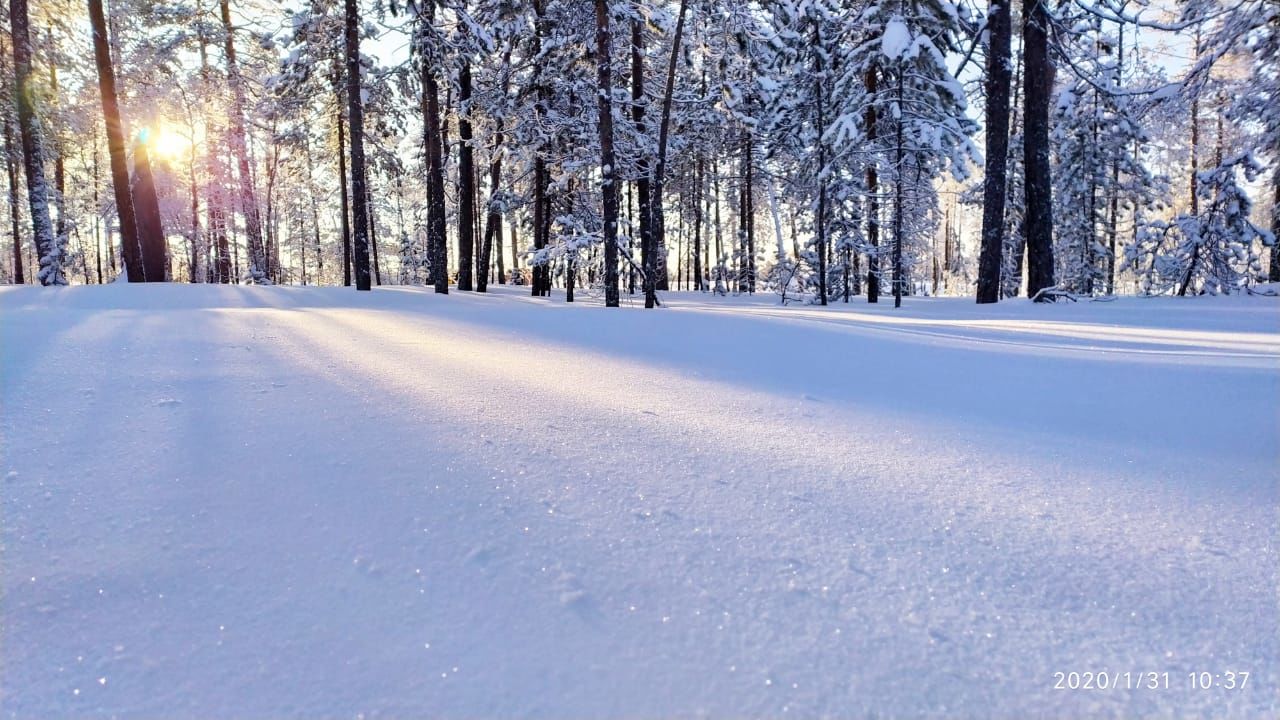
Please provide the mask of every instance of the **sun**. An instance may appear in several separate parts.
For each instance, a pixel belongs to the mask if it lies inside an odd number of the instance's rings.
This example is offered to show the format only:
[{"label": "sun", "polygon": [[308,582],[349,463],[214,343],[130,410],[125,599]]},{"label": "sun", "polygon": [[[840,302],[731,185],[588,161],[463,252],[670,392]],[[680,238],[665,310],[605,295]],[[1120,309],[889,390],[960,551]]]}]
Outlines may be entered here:
[{"label": "sun", "polygon": [[182,161],[188,159],[192,144],[192,139],[174,127],[166,123],[160,123],[155,128],[147,129],[144,133],[143,138],[154,157],[169,161]]}]

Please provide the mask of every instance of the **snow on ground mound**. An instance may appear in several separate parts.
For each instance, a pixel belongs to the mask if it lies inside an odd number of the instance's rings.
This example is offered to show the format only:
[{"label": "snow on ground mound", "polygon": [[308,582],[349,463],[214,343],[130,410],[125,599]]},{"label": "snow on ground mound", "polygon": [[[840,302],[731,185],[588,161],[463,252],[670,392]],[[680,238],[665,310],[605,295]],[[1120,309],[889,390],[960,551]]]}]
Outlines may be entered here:
[{"label": "snow on ground mound", "polygon": [[[673,295],[662,312],[547,303],[506,287],[488,296],[396,290],[139,286],[0,290],[0,714],[15,717],[194,717],[991,716],[1274,715],[1277,710],[1277,392],[1280,388],[1280,325],[1274,298],[1133,300],[1065,306],[910,299],[899,313],[888,307],[781,308],[759,300]],[[1059,674],[1168,675],[1168,689],[1055,690]],[[1243,689],[1192,690],[1190,673],[1251,673]]]}]

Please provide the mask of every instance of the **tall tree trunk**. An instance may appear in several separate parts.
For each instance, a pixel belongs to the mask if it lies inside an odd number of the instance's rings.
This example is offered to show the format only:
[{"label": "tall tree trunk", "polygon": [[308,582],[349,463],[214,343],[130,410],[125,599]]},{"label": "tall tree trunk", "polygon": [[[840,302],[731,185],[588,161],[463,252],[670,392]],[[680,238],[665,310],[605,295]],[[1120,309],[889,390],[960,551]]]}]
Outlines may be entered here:
[{"label": "tall tree trunk", "polygon": [[520,277],[513,282],[521,285],[524,281],[522,272],[519,265],[518,246],[518,223],[514,220],[509,223],[510,231],[511,263],[511,273]]},{"label": "tall tree trunk", "polygon": [[372,257],[372,263],[373,281],[376,286],[381,286],[381,271],[378,238],[378,213],[374,197],[374,191],[372,179],[366,179],[366,195],[368,215],[369,245]]},{"label": "tall tree trunk", "polygon": [[[1191,128],[1189,190],[1189,202],[1190,214],[1194,219],[1199,217],[1198,175],[1199,135],[1199,92],[1195,91],[1191,98]],[[1192,256],[1179,285],[1177,296],[1184,296],[1189,288],[1199,262],[1200,246],[1196,243]],[[1193,58],[1199,59],[1201,51],[1201,31],[1198,25],[1195,34]]]},{"label": "tall tree trunk", "polygon": [[1040,290],[1054,286],[1052,188],[1049,152],[1049,113],[1054,81],[1054,66],[1049,55],[1048,38],[1049,23],[1048,0],[1023,0],[1023,40],[1025,69],[1024,80],[1024,159],[1028,280],[1027,297],[1036,297]]},{"label": "tall tree trunk", "polygon": [[651,227],[654,238],[653,243],[657,253],[657,284],[655,289],[667,290],[667,274],[666,262],[665,221],[663,199],[669,133],[677,62],[678,62],[688,1],[680,0],[677,22],[673,37],[672,46],[667,72],[660,124],[656,166],[653,183],[653,195],[650,199]]},{"label": "tall tree trunk", "polygon": [[5,161],[9,187],[9,210],[11,225],[14,270],[13,279],[14,284],[24,284],[26,280],[24,271],[22,238],[20,225],[19,206],[19,193],[17,163],[17,150],[15,146],[9,111],[0,112],[3,117],[3,126],[5,149]]},{"label": "tall tree trunk", "polygon": [[727,289],[723,287],[725,270],[722,222],[720,209],[721,189],[720,185],[719,162],[713,158],[712,169],[713,180],[714,218],[714,228],[716,263],[716,283],[713,291],[723,293]]},{"label": "tall tree trunk", "polygon": [[269,283],[267,260],[264,247],[262,223],[253,184],[248,153],[245,116],[246,96],[243,80],[240,74],[234,44],[234,38],[228,0],[220,0],[221,18],[225,35],[225,46],[227,82],[232,92],[232,105],[229,119],[230,127],[230,145],[238,167],[240,198],[245,224],[248,260],[248,280],[254,283]]},{"label": "tall tree trunk", "polygon": [[989,47],[987,52],[986,81],[986,155],[983,189],[983,217],[977,289],[977,303],[996,303],[1000,297],[1000,274],[1002,259],[1005,205],[1007,193],[1008,144],[1009,136],[1009,103],[1011,75],[1011,11],[1008,0],[993,0],[988,18]]},{"label": "tall tree trunk", "polygon": [[[1119,213],[1119,158],[1117,152],[1113,154],[1111,165],[1111,181],[1109,189],[1108,234],[1108,252],[1106,260],[1106,280],[1105,293],[1109,296],[1114,294]],[[1118,89],[1124,70],[1124,24],[1117,24],[1117,65],[1114,85]]]},{"label": "tall tree trunk", "polygon": [[1280,164],[1277,164],[1273,177],[1273,201],[1271,225],[1271,230],[1274,240],[1271,250],[1268,279],[1271,282],[1280,282]]},{"label": "tall tree trunk", "polygon": [[459,137],[458,196],[458,271],[457,290],[470,292],[473,288],[473,265],[475,241],[474,235],[475,199],[475,184],[474,153],[472,145],[471,100],[472,90],[470,64],[464,59],[459,70],[459,90],[457,110]]},{"label": "tall tree trunk", "polygon": [[602,180],[605,307],[618,307],[620,303],[617,266],[618,178],[613,142],[612,99],[610,10],[608,0],[595,0],[597,31],[596,36],[598,112],[598,130],[601,150]]},{"label": "tall tree trunk", "polygon": [[143,254],[138,234],[126,154],[123,127],[118,106],[116,85],[102,0],[89,0],[89,10],[104,122],[106,129],[114,193],[119,222],[119,230],[123,260],[128,282],[144,282]]},{"label": "tall tree trunk", "polygon": [[[427,166],[428,212],[427,235],[428,252],[435,293],[447,294],[449,282],[447,263],[443,157],[439,87],[435,72],[437,63],[425,57],[421,61],[421,77]],[[422,20],[428,29],[434,22],[435,10],[435,0],[428,0],[424,5]],[[424,40],[430,37],[432,30],[423,28]],[[440,48],[431,48],[432,58],[437,56]]]},{"label": "tall tree trunk", "polygon": [[96,275],[97,284],[104,284],[101,245],[101,230],[102,220],[100,210],[101,206],[100,183],[101,179],[100,170],[100,158],[97,131],[93,131],[91,136],[92,140],[91,159],[93,198],[93,233],[95,253]]},{"label": "tall tree trunk", "polygon": [[697,158],[694,181],[695,190],[694,205],[694,219],[692,261],[692,269],[696,291],[702,291],[706,289],[703,280],[703,268],[701,255],[703,251],[702,231],[703,225],[703,213],[705,190],[705,155],[699,150]]},{"label": "tall tree trunk", "polygon": [[822,139],[826,129],[825,120],[825,101],[823,87],[826,79],[822,56],[826,51],[822,43],[819,23],[815,21],[813,35],[815,67],[814,81],[818,164],[816,171],[818,186],[817,206],[815,220],[815,230],[816,250],[818,258],[818,273],[819,305],[827,306],[827,229],[826,225],[827,181],[824,176],[824,170],[827,162],[825,141]]},{"label": "tall tree trunk", "polygon": [[[643,272],[642,285],[645,297],[645,308],[654,308],[657,303],[656,296],[658,268],[654,238],[651,196],[651,171],[647,152],[641,152],[637,162],[637,179],[635,183],[637,195],[642,268]],[[648,135],[644,116],[647,103],[645,95],[644,46],[644,32],[641,19],[631,20],[631,74],[632,120],[637,136],[644,138]]]},{"label": "tall tree trunk", "polygon": [[499,120],[495,146],[490,163],[490,198],[487,209],[484,232],[479,259],[481,272],[477,279],[477,292],[486,292],[489,276],[489,266],[494,258],[493,253],[496,246],[497,282],[502,285],[506,283],[504,261],[502,253],[502,214],[497,197],[500,189],[502,158],[501,146],[503,139],[502,125]]},{"label": "tall tree trunk", "polygon": [[37,276],[42,285],[63,285],[67,283],[62,266],[62,251],[53,232],[49,207],[49,190],[44,171],[44,149],[39,117],[35,114],[31,88],[27,87],[31,76],[31,47],[29,33],[27,0],[10,0],[10,14],[14,62],[15,95],[18,112],[18,121],[28,193],[28,201],[33,229],[33,240],[39,256],[40,268]]},{"label": "tall tree trunk", "polygon": [[[483,292],[487,291],[489,267],[496,247],[497,281],[500,285],[506,283],[504,260],[502,252],[502,208],[499,204],[502,163],[504,152],[504,125],[505,119],[500,116],[496,119],[494,142],[490,151],[489,182],[490,197],[486,210],[485,226],[479,260],[481,272],[477,279],[477,291]],[[509,46],[503,53],[501,97],[505,98],[509,89],[511,49]]]},{"label": "tall tree trunk", "polygon": [[345,114],[342,107],[343,93],[337,92],[339,106],[337,111],[338,157],[339,173],[341,225],[343,256],[343,268],[344,286],[350,286],[352,281],[352,256],[350,214],[349,175],[347,169]]},{"label": "tall tree trunk", "polygon": [[[895,308],[901,307],[903,287],[902,237],[903,233],[904,197],[903,191],[905,170],[903,119],[900,114],[896,119],[895,179],[894,177],[895,194],[893,214],[894,234],[892,253],[893,275],[893,295]],[[898,107],[903,107],[903,68],[899,68],[897,74],[896,91]]]},{"label": "tall tree trunk", "polygon": [[[1004,229],[1005,239],[1002,251],[1001,278],[1001,299],[1016,298],[1021,291],[1026,247],[1025,212],[1011,225],[1007,218]],[[1021,93],[1011,90],[1010,99],[1011,106],[1010,117],[1010,139],[1018,134],[1022,119],[1020,101]],[[1023,56],[1019,51],[1014,57],[1013,81],[1010,88],[1022,88]],[[1008,159],[1009,172],[1013,172],[1012,168],[1017,167],[1025,181],[1025,170],[1022,166],[1024,155],[1015,154]],[[1008,187],[1009,175],[1006,179],[1006,212],[1008,209]]]},{"label": "tall tree trunk", "polygon": [[736,271],[736,291],[754,293],[754,253],[752,192],[753,184],[752,170],[753,166],[753,142],[750,129],[744,128],[741,141],[741,166],[738,205],[738,259]]},{"label": "tall tree trunk", "polygon": [[[873,155],[866,169],[867,205],[867,238],[868,244],[867,261],[867,299],[869,303],[878,303],[879,295],[879,228],[878,170]],[[868,145],[874,147],[877,138],[878,120],[875,99],[878,83],[878,69],[874,65],[867,70],[864,79],[864,85],[870,99],[865,112],[865,127]]]},{"label": "tall tree trunk", "polygon": [[[547,149],[541,140],[535,150],[534,177],[533,246],[536,254],[549,245],[551,221],[550,175],[547,163]],[[544,68],[538,67],[534,81],[535,101],[535,115],[539,125],[547,115],[550,93],[544,74]],[[550,296],[551,274],[550,263],[544,262],[532,262],[532,285],[531,292],[533,296]],[[535,22],[535,53],[541,53],[544,39],[552,33],[546,14],[546,0],[534,0]]]},{"label": "tall tree trunk", "polygon": [[133,196],[138,235],[142,242],[142,256],[143,272],[147,282],[164,282],[168,275],[168,260],[159,206],[149,156],[148,143],[140,139],[134,145],[134,173],[131,191]]},{"label": "tall tree trunk", "polygon": [[360,24],[358,0],[345,0],[345,34],[346,82],[348,105],[348,119],[350,127],[351,180],[354,264],[356,287],[359,292],[371,290],[369,238],[368,194],[366,185],[360,55]]},{"label": "tall tree trunk", "polygon": [[[199,201],[197,175],[197,165],[198,161],[196,145],[193,141],[189,149],[188,160],[188,178],[190,186],[191,216],[191,233],[192,255],[190,270],[190,283],[204,283],[207,279],[207,269],[205,261],[207,256],[199,221]],[[95,194],[96,192],[96,177],[95,179]]]},{"label": "tall tree trunk", "polygon": [[[57,213],[54,230],[56,248],[66,248],[68,241],[67,207],[65,197],[65,181],[66,177],[64,153],[56,134],[52,132],[48,145],[54,160],[54,202]],[[50,89],[55,99],[59,94],[59,85],[56,65],[50,64]],[[52,47],[53,43],[52,31],[47,33],[47,39]]]},{"label": "tall tree trunk", "polygon": [[[323,255],[321,243],[319,206],[315,189],[314,178],[314,160],[311,148],[310,138],[308,134],[304,146],[307,168],[307,183],[311,214],[314,248],[317,264],[315,276],[317,284],[323,283]],[[304,264],[304,285],[306,284],[305,271],[305,261]]]}]

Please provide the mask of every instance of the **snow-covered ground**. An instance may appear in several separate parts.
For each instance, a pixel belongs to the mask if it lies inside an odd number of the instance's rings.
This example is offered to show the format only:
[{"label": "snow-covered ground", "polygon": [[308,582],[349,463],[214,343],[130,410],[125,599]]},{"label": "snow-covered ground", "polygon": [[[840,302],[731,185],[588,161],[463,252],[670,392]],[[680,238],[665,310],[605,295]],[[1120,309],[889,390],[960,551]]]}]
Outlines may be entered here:
[{"label": "snow-covered ground", "polygon": [[[908,299],[905,306],[777,307],[775,298],[707,298],[674,293],[661,311],[532,300],[518,287],[489,294],[156,285],[0,290],[0,714],[9,717],[563,717],[1276,716],[1280,709],[1278,586],[1280,304],[1274,298],[1160,299],[1036,306],[1021,300],[982,308],[967,300]],[[1110,690],[1057,690],[1055,673],[1109,673]],[[1188,673],[1250,673],[1244,688],[1193,690]],[[1168,673],[1168,688],[1126,688],[1150,673]]]}]

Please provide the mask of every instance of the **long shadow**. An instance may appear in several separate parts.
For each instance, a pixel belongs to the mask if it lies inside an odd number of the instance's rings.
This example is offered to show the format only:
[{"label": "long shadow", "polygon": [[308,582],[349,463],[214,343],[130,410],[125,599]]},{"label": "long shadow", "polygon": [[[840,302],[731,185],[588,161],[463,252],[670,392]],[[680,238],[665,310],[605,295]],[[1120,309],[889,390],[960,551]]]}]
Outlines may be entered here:
[{"label": "long shadow", "polygon": [[[999,345],[945,342],[933,337],[880,332],[855,325],[808,323],[686,312],[603,312],[590,307],[495,302],[496,298],[426,298],[421,304],[396,302],[396,309],[420,310],[425,320],[456,322],[455,334],[488,331],[496,343],[528,338],[580,350],[586,363],[594,353],[666,369],[675,376],[706,379],[795,399],[884,414],[886,422],[905,415],[977,433],[993,431],[1006,442],[1037,441],[1085,457],[1155,464],[1168,471],[1195,472],[1208,486],[1259,485],[1275,481],[1274,453],[1268,450],[1278,431],[1276,415],[1267,408],[1265,398],[1280,395],[1280,369],[1266,359],[1242,365],[1191,355],[1173,363],[1150,355],[1047,351],[1021,355]],[[1231,407],[1234,420],[1186,425],[1198,408]],[[539,361],[534,347],[526,359],[531,368]]]}]

